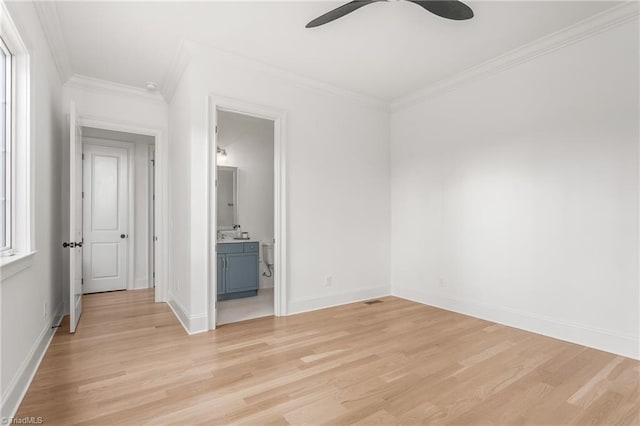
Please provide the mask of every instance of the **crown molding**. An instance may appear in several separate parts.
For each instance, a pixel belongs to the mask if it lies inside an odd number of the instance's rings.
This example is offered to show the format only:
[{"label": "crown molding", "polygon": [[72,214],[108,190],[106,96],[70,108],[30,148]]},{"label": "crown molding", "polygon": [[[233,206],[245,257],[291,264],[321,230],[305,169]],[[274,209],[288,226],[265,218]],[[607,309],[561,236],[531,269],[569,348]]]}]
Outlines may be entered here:
[{"label": "crown molding", "polygon": [[69,55],[62,31],[56,4],[55,2],[37,1],[33,2],[36,12],[49,47],[60,78],[63,84],[69,80],[73,74]]},{"label": "crown molding", "polygon": [[183,41],[175,57],[163,79],[161,86],[161,93],[167,103],[170,103],[181,79],[183,74],[190,62],[192,56],[191,54],[192,50],[188,41]]},{"label": "crown molding", "polygon": [[63,86],[70,88],[75,88],[86,91],[97,93],[117,94],[127,96],[134,97],[152,102],[166,103],[161,94],[156,92],[150,92],[144,89],[136,87],[104,80],[75,74]]},{"label": "crown molding", "polygon": [[303,88],[315,90],[344,98],[362,105],[370,107],[387,112],[390,110],[390,103],[382,99],[362,94],[311,78],[303,76],[243,55],[227,51],[212,45],[201,43],[189,42],[195,56],[197,51],[211,53],[227,61],[237,63],[243,67],[284,80]]},{"label": "crown molding", "polygon": [[613,7],[560,30],[540,38],[480,64],[467,69],[451,77],[440,80],[408,95],[394,100],[391,104],[391,111],[397,111],[412,106],[433,96],[456,89],[464,84],[508,69],[564,47],[575,43],[638,18],[640,11],[638,1],[634,0]]}]

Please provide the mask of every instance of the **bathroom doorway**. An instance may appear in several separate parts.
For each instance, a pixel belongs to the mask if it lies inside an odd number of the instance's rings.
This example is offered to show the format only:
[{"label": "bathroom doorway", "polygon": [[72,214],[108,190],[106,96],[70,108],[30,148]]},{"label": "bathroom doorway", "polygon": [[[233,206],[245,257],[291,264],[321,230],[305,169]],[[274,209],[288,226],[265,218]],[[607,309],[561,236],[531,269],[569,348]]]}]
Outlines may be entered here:
[{"label": "bathroom doorway", "polygon": [[277,311],[277,285],[280,271],[276,257],[276,238],[281,218],[277,209],[280,175],[276,138],[280,124],[278,120],[253,111],[228,108],[217,105],[215,109],[215,167],[214,171],[215,189],[215,236],[214,240],[215,254],[215,272],[212,276],[215,284],[215,303],[213,311],[216,326],[283,313]]}]

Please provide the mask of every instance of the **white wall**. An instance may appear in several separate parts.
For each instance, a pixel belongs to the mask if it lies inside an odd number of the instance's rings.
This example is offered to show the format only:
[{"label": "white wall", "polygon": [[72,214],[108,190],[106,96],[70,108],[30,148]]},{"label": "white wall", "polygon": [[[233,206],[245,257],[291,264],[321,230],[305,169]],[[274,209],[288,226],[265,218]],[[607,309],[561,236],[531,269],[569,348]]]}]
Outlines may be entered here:
[{"label": "white wall", "polygon": [[145,93],[141,90],[99,80],[89,79],[79,76],[75,76],[64,85],[63,94],[63,111],[68,112],[69,100],[75,101],[79,115],[86,117],[128,124],[138,127],[156,128],[166,130],[168,125],[168,106],[158,94]]},{"label": "white wall", "polygon": [[[209,177],[208,96],[214,94],[287,111],[287,156],[288,310],[294,312],[385,294],[389,291],[389,217],[388,109],[347,96],[316,88],[273,70],[266,70],[256,64],[211,50],[195,48],[188,72],[189,85],[183,81],[171,104],[171,125],[181,129],[175,141],[172,128],[172,143],[182,143],[190,127],[190,160],[182,162],[181,179],[189,183],[190,195],[177,194],[185,188],[177,185],[172,196],[180,196],[189,201],[190,217],[181,214],[181,229],[190,228],[190,272],[173,278],[190,284],[191,315],[207,315],[208,284],[209,238],[203,230],[208,228]],[[333,276],[333,287],[324,286],[327,275]],[[191,107],[190,125],[184,112],[189,103]],[[173,216],[173,227],[177,226],[177,217]]]},{"label": "white wall", "polygon": [[[61,242],[59,231],[61,205],[58,194],[60,183],[60,154],[62,141],[61,82],[32,3],[7,2],[7,7],[31,55],[31,132],[33,160],[35,231],[35,248],[37,252],[30,267],[0,282],[1,335],[0,344],[0,386],[2,398],[0,417],[8,417],[14,413],[37,365],[39,358],[43,353],[53,332],[51,327],[62,313],[61,272],[60,256]],[[43,309],[47,304],[46,315]]]},{"label": "white wall", "polygon": [[189,167],[191,148],[191,109],[189,96],[191,89],[191,71],[187,68],[176,90],[169,108],[169,184],[168,188],[169,222],[169,279],[168,302],[187,330],[191,329],[190,269],[191,260],[190,251],[190,178]]},{"label": "white wall", "polygon": [[638,108],[638,24],[636,20],[506,70],[467,83],[454,90],[393,112],[391,125],[392,289],[394,294],[610,351],[638,358],[639,312],[638,239],[639,235]]},{"label": "white wall", "polygon": [[[237,174],[237,193],[238,223],[242,226],[242,231],[249,232],[250,237],[260,241],[264,244],[272,244],[274,236],[274,121],[267,120],[225,111],[218,111],[218,145],[226,150],[227,156],[218,158],[220,165],[233,166],[238,167]],[[265,266],[261,247],[260,254],[260,288],[273,288],[273,276],[269,278],[261,275],[268,270]]]}]

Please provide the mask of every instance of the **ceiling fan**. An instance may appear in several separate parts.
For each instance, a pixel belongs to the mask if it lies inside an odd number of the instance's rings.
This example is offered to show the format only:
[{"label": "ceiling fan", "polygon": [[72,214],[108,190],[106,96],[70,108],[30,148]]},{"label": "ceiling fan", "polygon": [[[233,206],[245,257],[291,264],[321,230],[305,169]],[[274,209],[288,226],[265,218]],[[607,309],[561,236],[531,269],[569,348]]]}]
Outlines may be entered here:
[{"label": "ceiling fan", "polygon": [[[420,6],[432,13],[441,17],[454,20],[464,20],[471,19],[474,15],[472,9],[462,2],[455,0],[406,0]],[[345,4],[324,14],[308,23],[305,28],[311,28],[320,26],[342,17],[364,6],[382,1],[398,1],[396,0],[356,0]]]}]

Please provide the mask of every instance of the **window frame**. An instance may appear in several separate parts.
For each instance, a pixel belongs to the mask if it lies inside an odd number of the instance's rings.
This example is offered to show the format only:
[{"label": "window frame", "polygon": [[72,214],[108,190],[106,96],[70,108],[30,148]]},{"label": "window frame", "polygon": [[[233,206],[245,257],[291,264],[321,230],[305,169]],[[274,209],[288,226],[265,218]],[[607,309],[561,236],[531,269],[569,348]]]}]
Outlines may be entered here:
[{"label": "window frame", "polygon": [[33,256],[37,253],[35,249],[34,228],[34,206],[32,142],[31,137],[32,132],[31,105],[35,105],[31,98],[31,60],[29,51],[22,38],[4,2],[0,1],[0,37],[11,54],[11,85],[12,89],[11,98],[12,103],[11,132],[10,142],[12,151],[11,158],[11,248],[0,253],[0,273],[2,281],[11,275],[31,266]]},{"label": "window frame", "polygon": [[15,191],[14,165],[15,161],[14,154],[15,150],[14,145],[15,140],[14,135],[14,118],[15,114],[14,109],[15,102],[14,95],[14,55],[0,34],[0,50],[5,54],[5,71],[6,75],[5,88],[5,153],[5,163],[3,168],[5,175],[5,198],[6,202],[4,216],[4,224],[6,236],[6,240],[4,245],[0,247],[0,256],[5,256],[14,254],[15,250],[15,231],[14,227],[15,207],[14,197]]}]

